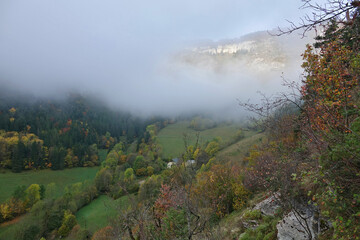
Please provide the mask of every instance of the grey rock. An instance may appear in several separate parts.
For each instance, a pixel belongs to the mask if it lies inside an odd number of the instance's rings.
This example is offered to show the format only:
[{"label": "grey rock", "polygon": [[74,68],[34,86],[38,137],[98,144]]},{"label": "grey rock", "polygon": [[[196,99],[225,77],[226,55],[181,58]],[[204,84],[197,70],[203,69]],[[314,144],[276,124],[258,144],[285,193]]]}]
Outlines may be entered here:
[{"label": "grey rock", "polygon": [[285,215],[283,219],[278,222],[277,227],[278,233],[277,238],[280,240],[306,240],[315,239],[319,232],[319,222],[314,206],[297,205],[295,208],[286,215]]},{"label": "grey rock", "polygon": [[262,214],[267,215],[273,216],[280,207],[278,200],[277,201],[278,194],[275,194],[270,197],[262,201],[256,205],[253,209],[256,210],[260,210]]},{"label": "grey rock", "polygon": [[247,220],[249,221],[245,221],[244,220],[243,225],[246,229],[256,229],[259,225],[259,223],[255,220]]}]

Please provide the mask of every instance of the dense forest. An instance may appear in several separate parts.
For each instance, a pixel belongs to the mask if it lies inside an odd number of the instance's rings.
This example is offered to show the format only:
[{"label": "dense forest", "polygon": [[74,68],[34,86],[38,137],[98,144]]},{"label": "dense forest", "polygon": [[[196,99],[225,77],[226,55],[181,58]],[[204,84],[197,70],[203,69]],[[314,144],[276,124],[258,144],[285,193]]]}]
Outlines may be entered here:
[{"label": "dense forest", "polygon": [[110,149],[118,142],[130,143],[142,137],[148,124],[157,120],[154,119],[144,120],[125,112],[111,110],[99,101],[76,94],[72,94],[65,100],[60,101],[27,97],[20,95],[11,96],[2,93],[0,101],[0,167],[10,169],[15,172],[19,172],[25,169],[33,169],[50,168],[55,170],[70,167],[92,166],[99,165],[98,149]]}]

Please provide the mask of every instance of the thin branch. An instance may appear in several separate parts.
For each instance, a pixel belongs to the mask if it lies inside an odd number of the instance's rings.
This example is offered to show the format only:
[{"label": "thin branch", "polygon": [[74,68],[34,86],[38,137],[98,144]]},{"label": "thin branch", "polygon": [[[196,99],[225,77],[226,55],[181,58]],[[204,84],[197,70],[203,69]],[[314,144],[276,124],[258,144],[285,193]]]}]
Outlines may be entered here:
[{"label": "thin branch", "polygon": [[290,26],[284,29],[279,27],[277,29],[277,33],[269,33],[275,36],[279,36],[292,33],[299,30],[302,30],[302,36],[305,37],[306,33],[314,29],[318,26],[320,26],[329,22],[332,20],[335,20],[340,23],[348,25],[352,24],[355,17],[356,17],[360,7],[360,1],[352,1],[350,4],[349,1],[341,0],[329,0],[323,5],[315,3],[311,0],[302,0],[303,4],[299,9],[305,10],[309,9],[312,11],[311,15],[307,14],[301,18],[300,18],[298,24],[292,21],[286,20]]}]

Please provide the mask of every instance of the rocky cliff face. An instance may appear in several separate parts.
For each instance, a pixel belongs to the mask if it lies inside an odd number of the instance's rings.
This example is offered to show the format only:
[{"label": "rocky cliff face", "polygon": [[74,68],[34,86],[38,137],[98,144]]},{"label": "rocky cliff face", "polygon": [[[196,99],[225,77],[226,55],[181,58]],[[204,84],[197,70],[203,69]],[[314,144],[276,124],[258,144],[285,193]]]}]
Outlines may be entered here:
[{"label": "rocky cliff face", "polygon": [[297,36],[286,36],[278,37],[270,35],[268,32],[259,32],[247,35],[238,39],[226,40],[202,44],[185,50],[175,55],[176,61],[199,68],[206,68],[215,72],[232,72],[240,70],[257,71],[263,72],[272,71],[284,71],[286,68],[297,65],[298,67],[301,60],[301,54],[308,39],[301,39]]}]

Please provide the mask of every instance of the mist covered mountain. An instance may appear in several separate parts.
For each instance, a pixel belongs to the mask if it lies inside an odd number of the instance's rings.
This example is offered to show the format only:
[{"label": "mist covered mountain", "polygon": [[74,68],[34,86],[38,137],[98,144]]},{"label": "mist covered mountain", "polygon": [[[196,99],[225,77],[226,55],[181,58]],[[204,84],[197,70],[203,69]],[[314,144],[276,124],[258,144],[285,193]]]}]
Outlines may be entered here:
[{"label": "mist covered mountain", "polygon": [[288,70],[295,66],[299,67],[301,60],[301,54],[306,44],[310,41],[308,37],[303,39],[295,35],[288,36],[288,35],[279,37],[272,35],[265,30],[260,32],[252,33],[236,39],[230,39],[215,41],[205,42],[189,48],[174,55],[174,62],[201,69],[206,69],[218,73],[226,74],[227,73],[242,71],[246,68],[246,72],[260,73],[271,72],[282,72]]},{"label": "mist covered mountain", "polygon": [[[14,68],[3,71],[3,76],[0,80],[2,87],[28,93],[37,96],[60,99],[70,92],[78,92],[82,94],[95,96],[114,108],[130,112],[137,116],[145,116],[158,115],[174,117],[183,114],[202,112],[220,118],[236,118],[246,115],[239,107],[237,99],[244,101],[251,99],[255,102],[259,97],[256,92],[260,91],[269,95],[279,91],[283,76],[297,82],[301,73],[301,55],[305,49],[306,43],[310,42],[311,37],[303,39],[296,35],[278,37],[272,36],[266,31],[249,34],[235,39],[227,39],[219,41],[208,41],[190,45],[182,45],[162,52],[150,46],[157,43],[148,43],[148,48],[155,52],[151,55],[141,54],[126,56],[120,55],[124,62],[114,61],[102,68],[83,66],[81,61],[69,65],[69,61],[61,61],[48,67],[38,66],[32,68],[31,72],[19,71],[11,75],[6,74]],[[54,66],[59,67],[62,71],[51,70]],[[99,60],[92,56],[91,61]]]}]

